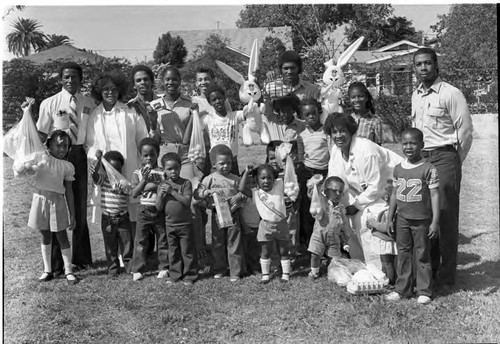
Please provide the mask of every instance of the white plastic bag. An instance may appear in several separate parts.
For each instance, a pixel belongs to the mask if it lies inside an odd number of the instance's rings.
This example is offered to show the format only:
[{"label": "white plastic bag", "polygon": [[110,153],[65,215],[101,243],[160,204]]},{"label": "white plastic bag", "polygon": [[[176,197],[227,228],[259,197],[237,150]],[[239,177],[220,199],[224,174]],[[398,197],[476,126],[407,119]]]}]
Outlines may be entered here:
[{"label": "white plastic bag", "polygon": [[14,160],[13,168],[14,172],[14,177],[28,173],[33,173],[40,169],[47,166],[49,157],[48,153],[40,138],[31,114],[31,108],[34,103],[34,98],[26,98],[26,102],[22,104],[23,112],[23,117],[11,130],[4,135],[4,152]]},{"label": "white plastic bag", "polygon": [[205,145],[203,135],[203,130],[198,110],[192,110],[192,130],[189,149],[188,157],[192,162],[198,166],[203,166],[205,161],[206,155]]},{"label": "white plastic bag", "polygon": [[317,184],[316,184],[311,187],[313,188],[311,201],[310,208],[309,210],[311,214],[316,220],[320,220],[323,214],[324,209],[324,205],[322,197],[320,195]]},{"label": "white plastic bag", "polygon": [[109,163],[106,159],[102,158],[101,161],[109,181],[112,187],[113,191],[120,193],[120,192],[126,195],[130,195],[132,190],[131,183],[119,172]]},{"label": "white plastic bag", "polygon": [[286,159],[286,162],[284,174],[284,192],[294,203],[297,198],[299,194],[300,190],[296,174],[295,173],[294,166],[292,158],[288,155]]},{"label": "white plastic bag", "polygon": [[350,272],[348,268],[342,264],[336,259],[332,259],[329,265],[327,270],[328,280],[333,282],[341,286],[346,286],[350,282],[352,277]]}]

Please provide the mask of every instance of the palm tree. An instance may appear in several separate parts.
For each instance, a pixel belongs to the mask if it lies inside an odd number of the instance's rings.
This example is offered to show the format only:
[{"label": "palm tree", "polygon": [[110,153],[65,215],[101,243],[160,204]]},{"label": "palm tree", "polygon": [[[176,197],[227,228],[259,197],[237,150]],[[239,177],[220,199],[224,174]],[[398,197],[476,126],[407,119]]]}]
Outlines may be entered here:
[{"label": "palm tree", "polygon": [[52,34],[48,34],[50,35],[46,35],[45,46],[43,50],[44,50],[55,47],[61,45],[70,45],[72,42],[70,38],[68,36],[64,35]]},{"label": "palm tree", "polygon": [[40,30],[41,24],[35,20],[24,18],[18,18],[12,26],[15,29],[7,35],[8,49],[17,56],[28,56],[32,47],[35,52],[37,52],[43,49],[45,45],[45,34]]}]

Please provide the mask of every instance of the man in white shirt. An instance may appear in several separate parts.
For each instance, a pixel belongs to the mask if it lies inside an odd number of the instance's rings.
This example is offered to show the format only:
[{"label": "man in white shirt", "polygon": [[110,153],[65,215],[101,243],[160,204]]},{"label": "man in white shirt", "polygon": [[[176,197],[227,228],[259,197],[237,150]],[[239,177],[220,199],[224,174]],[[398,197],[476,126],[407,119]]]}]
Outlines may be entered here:
[{"label": "man in white shirt", "polygon": [[[89,233],[87,222],[87,181],[88,177],[87,158],[83,145],[85,141],[87,125],[90,114],[96,103],[90,98],[79,93],[83,79],[83,69],[74,62],[65,62],[60,66],[59,73],[62,85],[62,90],[53,96],[43,100],[40,106],[39,117],[36,125],[42,140],[45,141],[47,137],[54,129],[66,130],[72,139],[72,145],[67,158],[75,167],[75,179],[73,186],[75,209],[76,225],[72,233],[72,264],[81,268],[91,265],[92,261]],[[54,237],[53,239],[52,262],[54,272],[61,272],[63,265],[59,245]]]}]

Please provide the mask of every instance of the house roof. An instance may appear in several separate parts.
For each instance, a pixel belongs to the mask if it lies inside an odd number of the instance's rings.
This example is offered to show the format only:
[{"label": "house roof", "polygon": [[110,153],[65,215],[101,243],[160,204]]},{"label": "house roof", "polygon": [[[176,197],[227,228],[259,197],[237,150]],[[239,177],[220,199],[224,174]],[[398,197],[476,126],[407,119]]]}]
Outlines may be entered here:
[{"label": "house roof", "polygon": [[22,58],[32,61],[37,64],[41,64],[46,62],[50,60],[57,60],[59,59],[76,61],[82,61],[86,60],[90,62],[98,62],[104,60],[106,58],[97,54],[86,51],[77,48],[71,45],[60,45]]},{"label": "house roof", "polygon": [[349,61],[350,63],[354,63],[370,65],[381,62],[389,60],[394,58],[401,57],[407,55],[412,54],[418,49],[416,48],[410,50],[396,51],[379,52],[375,51],[357,51]]},{"label": "house roof", "polygon": [[396,48],[402,45],[407,45],[410,47],[416,48],[417,49],[423,47],[413,42],[406,40],[402,40],[386,46],[384,46],[374,51],[377,52],[394,51],[399,49],[396,49]]},{"label": "house roof", "polygon": [[[391,59],[395,59],[403,57],[412,54],[417,50],[423,46],[417,44],[407,40],[402,40],[397,42],[380,48],[375,50],[369,51],[356,51],[351,58],[349,62],[354,63],[369,65],[374,65]],[[403,45],[407,45],[409,49],[400,50],[396,48]]]},{"label": "house roof", "polygon": [[185,46],[188,51],[187,60],[190,60],[193,56],[193,54],[199,45],[204,45],[206,40],[211,34],[216,34],[224,38],[230,39],[228,48],[245,56],[249,57],[251,50],[252,44],[255,39],[263,39],[268,36],[277,37],[282,41],[286,48],[287,49],[292,50],[291,33],[291,27],[283,26],[269,28],[265,27],[249,28],[220,29],[204,30],[194,30],[168,31],[173,37],[180,36],[184,41]]}]

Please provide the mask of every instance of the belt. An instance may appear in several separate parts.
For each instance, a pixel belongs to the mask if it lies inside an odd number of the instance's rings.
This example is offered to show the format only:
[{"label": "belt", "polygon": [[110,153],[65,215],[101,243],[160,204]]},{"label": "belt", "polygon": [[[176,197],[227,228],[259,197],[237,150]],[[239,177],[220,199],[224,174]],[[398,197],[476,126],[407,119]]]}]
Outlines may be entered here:
[{"label": "belt", "polygon": [[60,193],[48,190],[36,189],[35,193],[36,193],[43,196],[53,196],[64,197],[65,194],[64,193]]},{"label": "belt", "polygon": [[447,146],[437,147],[433,149],[427,150],[422,151],[424,152],[441,151],[451,151],[456,152],[456,150],[454,146],[452,145],[445,145]]},{"label": "belt", "polygon": [[183,143],[173,142],[165,142],[161,144],[165,146],[170,145],[181,146],[185,145]]}]

